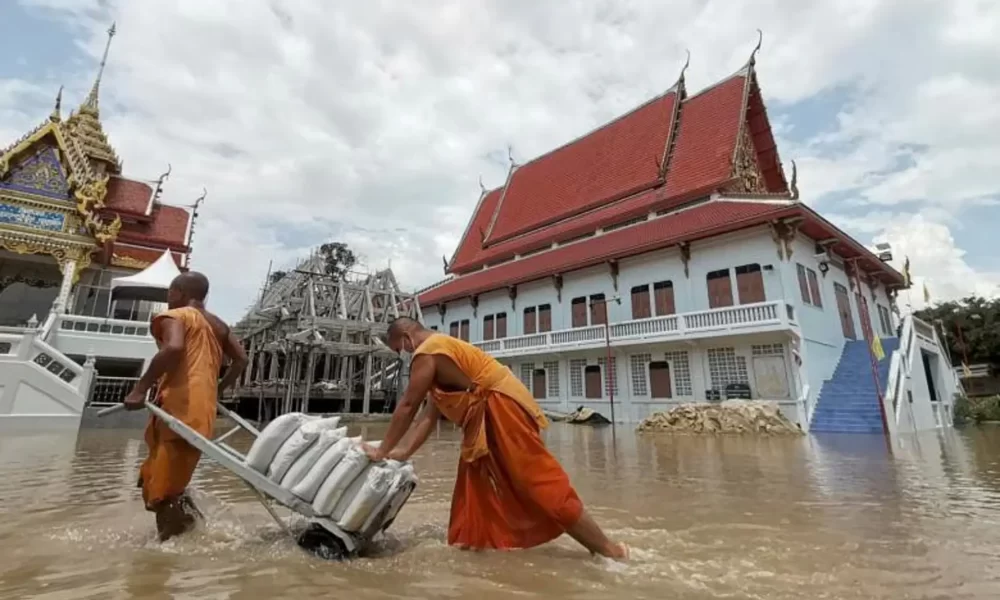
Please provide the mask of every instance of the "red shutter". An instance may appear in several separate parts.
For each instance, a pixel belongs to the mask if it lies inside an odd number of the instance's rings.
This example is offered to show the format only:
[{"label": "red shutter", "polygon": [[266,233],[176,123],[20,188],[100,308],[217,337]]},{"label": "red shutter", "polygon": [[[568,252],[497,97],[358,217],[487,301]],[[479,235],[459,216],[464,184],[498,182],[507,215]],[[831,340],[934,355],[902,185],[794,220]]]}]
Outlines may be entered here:
[{"label": "red shutter", "polygon": [[525,309],[524,308],[523,321],[523,334],[526,335],[533,334],[537,331],[536,324],[536,307],[530,307]]},{"label": "red shutter", "polygon": [[807,280],[806,269],[802,264],[797,264],[797,273],[802,301],[806,304],[811,304],[810,289]]},{"label": "red shutter", "polygon": [[651,394],[651,398],[672,398],[672,389],[669,363],[662,361],[649,363],[649,371]]},{"label": "red shutter", "polygon": [[507,336],[507,322],[506,313],[500,313],[496,315],[496,331],[495,336],[497,339],[506,338]]},{"label": "red shutter", "polygon": [[572,326],[574,328],[587,326],[587,313],[586,298],[577,298],[572,301]]},{"label": "red shutter", "polygon": [[462,320],[460,324],[460,339],[465,341],[469,341],[470,337],[469,336],[470,324],[469,320]]},{"label": "red shutter", "polygon": [[452,322],[449,327],[449,334],[451,337],[458,338],[459,336],[459,322]]},{"label": "red shutter", "polygon": [[654,298],[656,310],[655,315],[660,316],[675,314],[676,310],[675,306],[674,289],[671,281],[666,281],[662,282],[658,282],[654,284]]},{"label": "red shutter", "polygon": [[551,305],[541,305],[538,310],[538,332],[548,332],[552,330],[551,309]]},{"label": "red shutter", "polygon": [[534,369],[532,377],[532,391],[534,399],[545,399],[547,390],[546,371],[543,369]]},{"label": "red shutter", "polygon": [[813,306],[822,308],[823,306],[822,298],[816,272],[810,269],[808,272],[808,278],[809,290]]},{"label": "red shutter", "polygon": [[710,308],[719,308],[733,306],[733,298],[731,280],[729,276],[729,269],[709,273],[707,281]]},{"label": "red shutter", "polygon": [[482,339],[486,341],[494,339],[494,315],[488,315],[484,317],[483,324],[483,332]]},{"label": "red shutter", "polygon": [[649,289],[648,285],[633,287],[631,291],[632,315],[632,319],[643,319],[651,316],[650,309]]},{"label": "red shutter", "polygon": [[607,307],[604,295],[602,294],[590,296],[591,306],[590,314],[591,318],[591,325],[605,324],[607,321]]},{"label": "red shutter", "polygon": [[736,271],[737,285],[740,304],[744,304],[757,303],[766,301],[762,272],[759,265],[754,264],[737,267]]}]

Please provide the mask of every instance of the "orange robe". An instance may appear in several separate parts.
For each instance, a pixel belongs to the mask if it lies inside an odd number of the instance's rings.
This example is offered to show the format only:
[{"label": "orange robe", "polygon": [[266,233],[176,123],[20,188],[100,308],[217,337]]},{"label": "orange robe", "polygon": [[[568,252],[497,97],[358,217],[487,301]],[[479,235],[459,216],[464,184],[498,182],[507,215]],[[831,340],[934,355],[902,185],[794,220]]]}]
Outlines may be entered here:
[{"label": "orange robe", "polygon": [[[184,356],[176,368],[162,377],[158,385],[158,403],[162,409],[207,438],[212,436],[216,416],[218,382],[223,353],[218,338],[205,316],[195,308],[186,307],[166,311],[153,318],[151,330],[158,345],[162,345],[162,328],[164,319],[174,319],[181,322],[185,330]],[[146,508],[153,511],[162,502],[178,499],[185,491],[200,458],[201,453],[173,432],[155,416],[150,417],[145,433],[149,454],[140,469],[140,483]]]},{"label": "orange robe", "polygon": [[544,445],[539,430],[548,426],[548,421],[529,391],[507,368],[472,344],[437,333],[423,342],[413,353],[447,356],[476,384],[473,392],[449,392],[433,387],[430,395],[442,414],[464,430],[456,485],[451,506],[448,543],[459,547],[478,549],[512,549],[533,547],[557,538],[581,518],[583,506],[565,471]]}]

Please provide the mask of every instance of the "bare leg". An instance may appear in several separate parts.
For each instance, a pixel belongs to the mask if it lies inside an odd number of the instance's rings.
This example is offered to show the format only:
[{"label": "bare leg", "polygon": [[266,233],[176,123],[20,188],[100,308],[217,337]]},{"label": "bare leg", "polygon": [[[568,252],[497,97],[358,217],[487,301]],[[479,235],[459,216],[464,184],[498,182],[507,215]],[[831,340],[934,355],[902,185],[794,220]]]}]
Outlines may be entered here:
[{"label": "bare leg", "polygon": [[577,523],[567,530],[567,534],[589,550],[592,554],[596,554],[617,560],[624,560],[628,558],[628,550],[624,544],[611,541],[588,513],[584,511]]},{"label": "bare leg", "polygon": [[185,533],[194,527],[196,520],[196,516],[201,516],[194,504],[186,494],[176,499],[165,501],[156,506],[154,510],[156,519],[159,541],[163,542],[173,537]]}]

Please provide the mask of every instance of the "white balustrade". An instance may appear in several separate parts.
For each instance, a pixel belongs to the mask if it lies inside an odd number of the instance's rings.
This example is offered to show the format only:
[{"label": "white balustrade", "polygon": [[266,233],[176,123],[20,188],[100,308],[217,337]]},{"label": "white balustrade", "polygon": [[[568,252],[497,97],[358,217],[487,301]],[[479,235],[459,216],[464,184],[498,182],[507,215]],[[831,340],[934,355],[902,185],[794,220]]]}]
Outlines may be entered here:
[{"label": "white balustrade", "polygon": [[509,353],[513,354],[547,349],[558,350],[603,344],[607,335],[612,343],[648,339],[652,341],[673,338],[696,337],[762,326],[794,325],[793,313],[781,302],[760,303],[625,321],[611,324],[606,334],[604,325],[595,325],[479,342],[474,344],[489,353]]},{"label": "white balustrade", "polygon": [[135,321],[65,314],[60,316],[59,330],[66,333],[136,337],[140,338],[149,336],[150,330],[150,323],[143,321]]}]

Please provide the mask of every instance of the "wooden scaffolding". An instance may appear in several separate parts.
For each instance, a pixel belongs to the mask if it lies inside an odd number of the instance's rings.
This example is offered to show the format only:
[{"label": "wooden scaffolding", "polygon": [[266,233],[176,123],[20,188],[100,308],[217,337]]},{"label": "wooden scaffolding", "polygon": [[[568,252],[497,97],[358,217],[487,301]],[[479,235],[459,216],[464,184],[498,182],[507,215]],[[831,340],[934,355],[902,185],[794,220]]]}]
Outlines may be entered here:
[{"label": "wooden scaffolding", "polygon": [[302,262],[295,269],[264,289],[258,302],[234,328],[248,353],[249,363],[233,394],[239,413],[264,421],[291,411],[330,413],[339,412],[389,412],[393,407],[400,392],[404,371],[398,356],[382,343],[380,337],[386,333],[389,321],[401,315],[421,319],[420,309],[414,294],[402,294],[390,268],[366,275],[350,273],[338,280],[324,273],[325,261],[317,254]]}]

